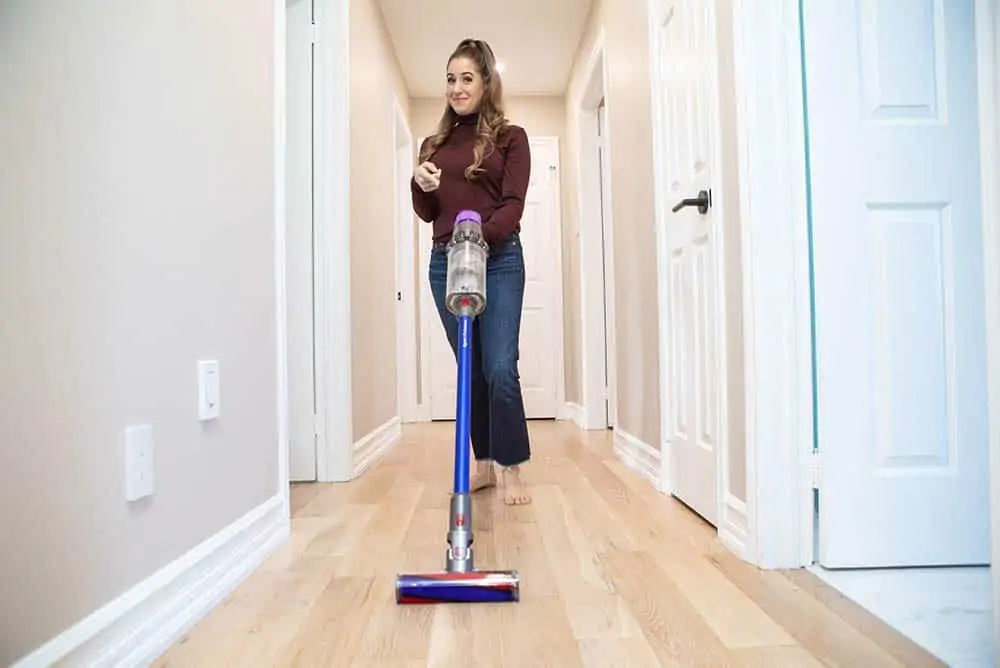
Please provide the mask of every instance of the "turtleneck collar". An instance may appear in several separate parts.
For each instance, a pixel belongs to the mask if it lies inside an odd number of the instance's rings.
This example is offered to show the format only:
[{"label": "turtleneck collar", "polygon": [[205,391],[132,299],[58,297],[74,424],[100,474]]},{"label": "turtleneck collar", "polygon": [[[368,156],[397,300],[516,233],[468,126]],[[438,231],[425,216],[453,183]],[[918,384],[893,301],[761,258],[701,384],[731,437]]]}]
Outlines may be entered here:
[{"label": "turtleneck collar", "polygon": [[458,115],[455,122],[455,126],[466,125],[475,125],[478,121],[480,114],[481,113],[477,111],[466,115]]}]

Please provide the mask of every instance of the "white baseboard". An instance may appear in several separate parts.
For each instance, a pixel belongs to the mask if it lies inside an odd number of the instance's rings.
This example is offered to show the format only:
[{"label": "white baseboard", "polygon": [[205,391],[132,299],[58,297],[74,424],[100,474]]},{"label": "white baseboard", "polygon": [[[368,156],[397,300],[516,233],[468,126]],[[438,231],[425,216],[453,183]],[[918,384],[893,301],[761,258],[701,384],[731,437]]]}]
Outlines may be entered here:
[{"label": "white baseboard", "polygon": [[582,406],[568,401],[564,406],[560,416],[561,420],[571,421],[578,427],[585,430],[585,414]]},{"label": "white baseboard", "polygon": [[397,415],[356,442],[353,447],[354,477],[357,478],[392,450],[402,437],[402,428],[400,419]]},{"label": "white baseboard", "polygon": [[634,436],[620,429],[614,430],[613,448],[614,452],[625,465],[636,472],[652,484],[655,489],[660,490],[660,452],[651,446],[643,442]]},{"label": "white baseboard", "polygon": [[738,499],[730,493],[726,493],[722,509],[722,515],[720,519],[718,532],[720,539],[727,548],[742,559],[746,559],[747,527],[747,520],[746,503]]},{"label": "white baseboard", "polygon": [[284,515],[283,496],[277,494],[213,536],[19,661],[13,668],[49,667],[57,662],[88,667],[149,665],[224,599],[260,565],[268,555],[289,536],[289,518]]}]

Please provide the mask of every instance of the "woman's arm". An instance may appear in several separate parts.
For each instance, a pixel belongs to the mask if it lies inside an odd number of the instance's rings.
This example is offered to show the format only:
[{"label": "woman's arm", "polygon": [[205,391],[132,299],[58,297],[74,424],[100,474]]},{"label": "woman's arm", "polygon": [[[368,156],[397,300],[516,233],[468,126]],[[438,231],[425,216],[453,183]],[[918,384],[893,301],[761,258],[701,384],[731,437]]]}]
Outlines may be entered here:
[{"label": "woman's arm", "polygon": [[435,192],[424,192],[416,183],[415,179],[412,176],[410,183],[413,207],[414,211],[418,217],[427,222],[433,222],[440,214],[440,202]]},{"label": "woman's arm", "polygon": [[[410,185],[413,209],[417,216],[426,222],[432,222],[437,219],[440,214],[440,202],[436,192],[424,192],[416,182],[414,177],[411,177]],[[422,143],[420,149],[420,154],[422,154],[425,147],[430,138],[426,138]]]},{"label": "woman's arm", "polygon": [[509,137],[504,163],[502,182],[502,189],[499,206],[484,222],[483,227],[484,238],[488,244],[500,243],[516,229],[524,210],[527,189],[530,182],[531,168],[530,148],[526,132],[520,126],[512,126],[507,130]]}]

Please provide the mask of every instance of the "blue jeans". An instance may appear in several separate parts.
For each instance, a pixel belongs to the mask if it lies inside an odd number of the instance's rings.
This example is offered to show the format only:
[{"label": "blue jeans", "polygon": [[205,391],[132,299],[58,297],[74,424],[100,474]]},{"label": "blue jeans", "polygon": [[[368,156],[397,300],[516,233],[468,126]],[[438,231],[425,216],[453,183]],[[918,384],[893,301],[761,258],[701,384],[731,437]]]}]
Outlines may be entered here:
[{"label": "blue jeans", "polygon": [[[502,466],[514,466],[530,459],[530,446],[518,369],[520,324],[525,284],[525,272],[523,250],[519,237],[516,233],[501,244],[491,247],[486,270],[487,308],[473,321],[471,391],[471,440],[476,461],[492,460]],[[445,245],[439,244],[432,249],[428,273],[432,294],[450,345],[457,358],[457,319],[445,307],[445,298],[448,260]]]}]

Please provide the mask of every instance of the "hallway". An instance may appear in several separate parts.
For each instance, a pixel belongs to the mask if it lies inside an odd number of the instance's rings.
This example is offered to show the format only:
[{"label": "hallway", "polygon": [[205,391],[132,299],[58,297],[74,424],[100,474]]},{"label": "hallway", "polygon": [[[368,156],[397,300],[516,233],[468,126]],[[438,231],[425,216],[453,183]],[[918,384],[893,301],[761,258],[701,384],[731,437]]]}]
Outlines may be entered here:
[{"label": "hallway", "polygon": [[296,485],[292,491],[292,538],[231,596],[158,661],[156,666],[357,666],[385,668],[427,666],[795,666],[936,666],[942,664],[808,573],[762,573],[736,559],[717,542],[713,530],[679,504],[657,492],[618,463],[611,450],[611,432],[586,432],[566,423],[533,422],[534,462],[524,473],[536,496],[532,506],[504,507],[495,491],[482,494],[474,516],[478,565],[520,570],[522,602],[498,606],[396,607],[392,585],[397,571],[438,570],[442,565],[452,458],[451,423],[406,426],[397,449],[363,477],[347,485]]}]

